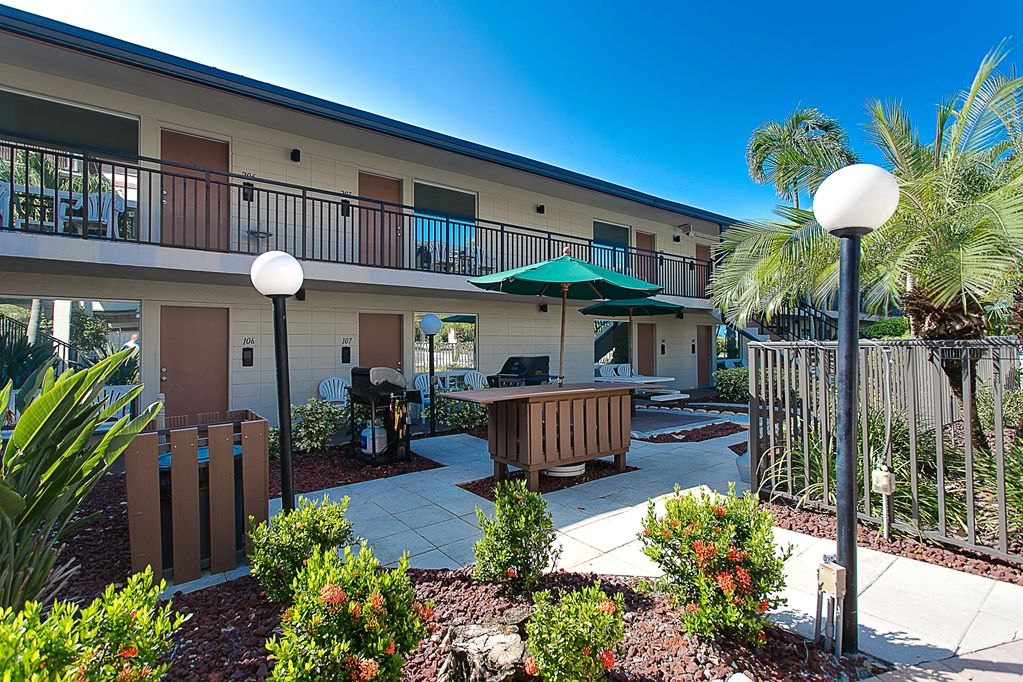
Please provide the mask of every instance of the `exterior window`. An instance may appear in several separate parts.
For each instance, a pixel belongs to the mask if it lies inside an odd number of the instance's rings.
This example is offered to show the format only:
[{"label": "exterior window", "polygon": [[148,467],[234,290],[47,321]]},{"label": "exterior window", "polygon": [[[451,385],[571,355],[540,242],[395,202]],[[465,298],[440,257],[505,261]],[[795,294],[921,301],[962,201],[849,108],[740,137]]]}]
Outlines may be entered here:
[{"label": "exterior window", "polygon": [[0,129],[33,142],[52,143],[73,149],[85,147],[101,152],[132,157],[138,155],[138,119],[103,112],[41,98],[0,90]]},{"label": "exterior window", "polygon": [[416,262],[419,269],[462,272],[479,255],[474,253],[476,245],[476,194],[420,182],[414,182],[415,229],[416,233]]},{"label": "exterior window", "polygon": [[[434,339],[434,351],[435,371],[447,374],[441,378],[442,385],[456,383],[465,372],[477,368],[477,315],[471,314],[434,313],[443,321],[441,329]],[[429,313],[415,313],[415,372],[427,372],[429,368],[428,338],[420,331],[419,324],[422,317]]]},{"label": "exterior window", "polygon": [[[0,295],[0,339],[24,338],[31,332],[35,334],[35,341],[53,349],[58,371],[68,367],[80,367],[91,358],[102,357],[119,349],[140,346],[141,303],[135,300],[59,299],[21,295]],[[127,364],[107,382],[114,386],[140,384],[139,370],[140,361]],[[36,368],[29,363],[23,363],[15,369],[19,372],[12,377],[15,387],[19,387]]]},{"label": "exterior window", "polygon": [[630,229],[629,227],[594,220],[593,225],[593,259],[594,263],[606,268],[621,272],[625,271],[627,262],[626,251],[629,245]]}]

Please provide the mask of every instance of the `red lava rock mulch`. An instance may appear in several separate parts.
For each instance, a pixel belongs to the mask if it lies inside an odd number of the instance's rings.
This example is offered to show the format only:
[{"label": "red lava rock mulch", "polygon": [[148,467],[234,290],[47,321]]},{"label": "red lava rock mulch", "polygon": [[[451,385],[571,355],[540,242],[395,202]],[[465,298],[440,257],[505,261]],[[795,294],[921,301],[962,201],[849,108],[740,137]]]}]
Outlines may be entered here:
[{"label": "red lava rock mulch", "polygon": [[89,602],[101,593],[109,583],[119,583],[124,582],[131,571],[131,561],[128,538],[128,518],[126,498],[125,478],[124,474],[107,474],[101,478],[90,495],[77,510],[74,519],[83,519],[95,514],[93,518],[78,528],[68,537],[59,562],[74,559],[80,567],[57,596],[61,598],[80,602]]},{"label": "red lava rock mulch", "polygon": [[[858,527],[858,545],[879,551],[954,569],[964,572],[1016,584],[1023,585],[1023,566],[966,550],[955,550],[930,542],[902,535],[893,535],[886,541],[878,528],[860,523]],[[836,517],[829,512],[797,507],[782,501],[761,501],[761,506],[772,512],[776,520],[775,525],[790,530],[824,538],[834,538],[836,534]]]},{"label": "red lava rock mulch", "polygon": [[[621,682],[649,682],[667,680],[686,682],[726,679],[739,670],[758,682],[800,680],[821,681],[840,679],[844,672],[825,654],[796,635],[774,627],[767,632],[767,643],[761,649],[733,643],[716,644],[687,637],[681,631],[679,610],[661,595],[643,596],[636,591],[636,579],[557,572],[544,577],[540,589],[579,588],[599,577],[606,592],[623,592],[627,604],[625,653],[609,672],[609,679]],[[168,680],[264,680],[269,668],[264,641],[275,630],[281,609],[265,602],[253,577],[174,597],[175,608],[192,615],[177,637],[178,645]],[[409,654],[403,673],[403,682],[433,682],[447,653],[441,646],[447,627],[494,620],[513,606],[530,606],[529,596],[512,596],[494,585],[473,582],[467,569],[457,570],[410,570],[410,576],[419,599],[434,599],[440,631]],[[846,667],[851,679],[855,679],[855,671]]]},{"label": "red lava rock mulch", "polygon": [[[124,474],[108,474],[101,479],[75,515],[76,520],[96,515],[73,532],[67,540],[61,560],[71,558],[78,562],[79,568],[58,596],[65,599],[88,602],[98,596],[108,584],[124,582],[130,573],[130,555],[125,480]],[[333,449],[325,453],[294,453],[293,460],[296,492],[306,493],[352,483],[441,467],[439,463],[412,453],[410,460],[383,465],[373,465],[343,454],[341,449]],[[272,496],[280,495],[280,478],[279,463],[270,461],[270,487]]]},{"label": "red lava rock mulch", "polygon": [[742,441],[737,443],[727,446],[730,450],[738,456],[746,453],[748,449],[748,441]]},{"label": "red lava rock mulch", "polygon": [[[305,452],[293,454],[293,472],[295,489],[297,493],[313,492],[349,484],[437,468],[444,465],[413,453],[408,460],[401,460],[386,464],[372,464],[348,455],[346,447],[334,447],[322,452]],[[273,497],[281,495],[279,462],[272,460],[270,464],[270,495]]]},{"label": "red lava rock mulch", "polygon": [[[572,487],[579,484],[597,480],[623,472],[618,472],[612,462],[601,460],[591,460],[586,463],[586,470],[582,475],[571,477],[554,477],[541,474],[539,478],[539,492],[548,493]],[[483,498],[491,501],[495,500],[494,490],[496,483],[492,475],[485,478],[458,484],[458,486]],[[524,479],[526,474],[520,470],[509,473],[509,479]],[[627,466],[625,471],[634,471],[639,469],[633,466]]]},{"label": "red lava rock mulch", "polygon": [[743,426],[730,422],[723,422],[714,424],[667,433],[638,436],[634,436],[635,439],[649,442],[660,443],[697,442],[729,435],[748,430]]}]

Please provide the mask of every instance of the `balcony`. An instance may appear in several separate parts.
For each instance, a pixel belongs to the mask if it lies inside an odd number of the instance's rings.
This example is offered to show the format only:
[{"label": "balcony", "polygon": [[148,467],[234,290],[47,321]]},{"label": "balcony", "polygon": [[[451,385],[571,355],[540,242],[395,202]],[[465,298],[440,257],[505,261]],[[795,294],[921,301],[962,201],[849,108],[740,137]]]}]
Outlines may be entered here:
[{"label": "balcony", "polygon": [[301,260],[399,270],[445,273],[465,278],[516,267],[561,255],[567,246],[573,256],[662,286],[666,295],[706,299],[711,262],[619,245],[605,245],[586,238],[486,220],[418,213],[414,207],[298,185],[144,157],[125,159],[83,151],[68,151],[0,139],[0,230],[4,231],[255,256],[267,250],[285,250]]}]

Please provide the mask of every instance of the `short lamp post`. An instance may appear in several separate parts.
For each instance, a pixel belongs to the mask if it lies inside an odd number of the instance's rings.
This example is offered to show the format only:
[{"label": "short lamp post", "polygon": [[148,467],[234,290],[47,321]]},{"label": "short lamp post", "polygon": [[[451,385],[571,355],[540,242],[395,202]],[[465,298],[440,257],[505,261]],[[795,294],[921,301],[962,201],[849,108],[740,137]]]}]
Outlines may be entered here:
[{"label": "short lamp post", "polygon": [[430,436],[434,436],[436,432],[435,378],[434,337],[441,331],[442,321],[436,314],[428,314],[421,317],[419,325],[420,329],[428,338],[429,388],[430,426]]},{"label": "short lamp post", "polygon": [[846,591],[842,606],[843,622],[842,642],[844,650],[855,654],[858,650],[857,566],[856,547],[857,513],[857,456],[856,452],[859,315],[860,305],[860,242],[862,236],[880,227],[895,213],[899,200],[899,189],[895,178],[882,168],[869,164],[854,164],[833,172],[820,186],[813,199],[813,211],[817,222],[833,235],[840,238],[840,277],[836,374],[837,394],[836,465],[837,531],[837,562],[846,570]]},{"label": "short lamp post", "polygon": [[250,278],[257,291],[271,299],[273,308],[277,390],[282,500],[282,505],[285,510],[295,509],[295,500],[293,479],[291,438],[292,432],[287,333],[286,299],[299,291],[303,284],[304,276],[301,264],[290,254],[280,251],[269,251],[257,257],[250,268]]}]

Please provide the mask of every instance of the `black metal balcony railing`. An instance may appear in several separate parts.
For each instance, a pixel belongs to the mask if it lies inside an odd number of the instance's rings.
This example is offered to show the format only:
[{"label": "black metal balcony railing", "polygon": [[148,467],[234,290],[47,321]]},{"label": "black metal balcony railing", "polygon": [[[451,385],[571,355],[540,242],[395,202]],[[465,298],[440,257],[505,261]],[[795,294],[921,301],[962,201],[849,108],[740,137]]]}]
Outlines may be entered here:
[{"label": "black metal balcony railing", "polygon": [[626,246],[595,243],[592,239],[486,220],[417,213],[415,207],[140,156],[127,161],[86,151],[68,151],[0,139],[0,229],[121,242],[160,245],[197,250],[257,255],[268,250],[284,250],[303,260],[397,269],[440,272],[470,277],[516,267],[560,255],[567,246],[572,255],[662,286],[666,295],[706,298],[711,262]]}]

